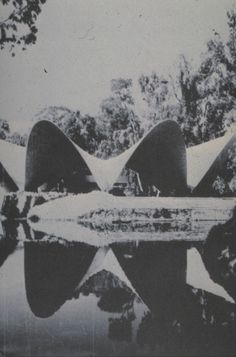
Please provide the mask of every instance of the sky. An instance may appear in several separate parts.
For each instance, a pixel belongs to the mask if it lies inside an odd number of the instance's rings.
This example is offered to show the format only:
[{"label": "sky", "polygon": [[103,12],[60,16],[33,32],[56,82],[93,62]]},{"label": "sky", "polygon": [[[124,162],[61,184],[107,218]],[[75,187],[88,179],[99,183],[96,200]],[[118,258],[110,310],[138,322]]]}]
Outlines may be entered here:
[{"label": "sky", "polygon": [[65,106],[73,110],[79,110],[83,113],[96,114],[102,99],[108,97],[110,93],[110,80],[114,78],[132,78],[134,85],[134,94],[139,103],[137,80],[141,74],[149,74],[154,71],[161,75],[167,75],[175,72],[179,56],[183,54],[197,64],[208,40],[213,37],[213,29],[220,33],[223,39],[227,39],[226,11],[236,4],[236,0],[47,0],[37,21],[38,37],[36,45],[28,47],[26,51],[16,50],[16,57],[11,57],[7,49],[0,51],[0,76],[1,80],[0,107],[0,118],[8,120],[13,131],[17,130],[23,132],[25,128],[32,124],[32,118],[44,107],[53,105],[60,106]]}]

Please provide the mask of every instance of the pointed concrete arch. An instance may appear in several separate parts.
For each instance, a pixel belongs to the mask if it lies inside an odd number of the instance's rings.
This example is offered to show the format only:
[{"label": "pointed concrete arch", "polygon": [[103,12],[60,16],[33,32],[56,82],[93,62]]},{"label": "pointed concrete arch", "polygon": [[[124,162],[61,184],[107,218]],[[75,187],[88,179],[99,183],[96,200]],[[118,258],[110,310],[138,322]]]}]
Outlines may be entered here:
[{"label": "pointed concrete arch", "polygon": [[77,148],[92,171],[101,190],[107,191],[111,190],[114,184],[116,183],[124,168],[130,168],[138,173],[143,182],[143,185],[154,185],[160,189],[163,194],[173,192],[181,194],[186,192],[187,182],[187,174],[186,151],[183,135],[177,123],[171,120],[167,120],[158,124],[154,127],[143,137],[135,144],[130,148],[118,156],[105,160],[98,159],[87,153],[78,147]]},{"label": "pointed concrete arch", "polygon": [[[44,120],[35,124],[30,134],[27,146],[26,156],[25,177],[25,191],[36,191],[42,184],[51,184],[53,185],[61,179],[69,181],[73,188],[74,186],[73,192],[88,192],[98,187],[90,169],[76,146],[59,128],[49,121]],[[88,181],[88,177],[92,178],[92,183]]]},{"label": "pointed concrete arch", "polygon": [[29,191],[34,191],[45,182],[58,180],[61,177],[67,177],[74,171],[81,172],[81,176],[77,183],[77,192],[86,192],[85,188],[88,183],[83,172],[87,170],[88,176],[93,176],[94,184],[103,191],[109,191],[118,178],[124,168],[130,168],[138,172],[144,184],[157,186],[164,194],[173,192],[181,194],[185,192],[186,188],[186,151],[183,137],[178,124],[170,120],[166,120],[153,128],[138,142],[119,156],[106,160],[99,159],[87,153],[65,136],[63,132],[51,122],[47,121],[40,121],[33,128],[30,135],[27,148],[26,161],[25,189]]},{"label": "pointed concrete arch", "polygon": [[177,123],[171,120],[166,120],[157,125],[149,132],[143,138],[133,152],[125,164],[125,167],[130,168],[138,172],[143,186],[148,185],[154,185],[161,191],[162,195],[168,195],[172,194],[179,195],[186,193],[187,185],[187,172],[186,149],[184,139],[181,130]]},{"label": "pointed concrete arch", "polygon": [[28,143],[27,150],[22,147],[0,140],[1,185],[4,186],[5,191],[13,191],[24,188],[29,191],[34,191],[45,182],[65,176],[74,171],[81,172],[75,181],[76,189],[71,192],[87,192],[93,189],[100,189],[104,191],[110,191],[119,178],[124,168],[129,168],[138,172],[143,184],[155,185],[166,195],[174,192],[185,196],[186,180],[186,166],[187,168],[187,184],[193,188],[193,195],[210,195],[212,182],[215,176],[221,173],[228,158],[228,150],[236,144],[236,134],[227,134],[217,139],[186,149],[181,132],[177,124],[170,120],[164,121],[153,128],[141,139],[137,143],[120,155],[107,160],[101,160],[89,154],[75,144],[57,127],[51,122],[45,120],[35,124],[31,132]]},{"label": "pointed concrete arch", "polygon": [[197,146],[193,148],[193,152],[195,152],[195,158],[188,160],[188,170],[192,169],[191,168],[191,163],[198,167],[198,171],[197,180],[194,185],[193,194],[196,196],[208,196],[212,194],[212,185],[217,176],[224,177],[227,163],[229,159],[229,152],[232,150],[236,150],[236,133],[228,133],[222,137],[205,143]]}]

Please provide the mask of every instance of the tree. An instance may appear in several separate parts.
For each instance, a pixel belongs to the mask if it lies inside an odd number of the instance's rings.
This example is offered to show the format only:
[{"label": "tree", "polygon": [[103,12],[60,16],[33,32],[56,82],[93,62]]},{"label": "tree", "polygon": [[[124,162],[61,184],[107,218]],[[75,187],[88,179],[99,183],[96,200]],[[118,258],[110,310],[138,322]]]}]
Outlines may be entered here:
[{"label": "tree", "polygon": [[5,140],[6,140],[6,139],[10,132],[10,128],[8,122],[6,120],[0,119],[0,139]]},{"label": "tree", "polygon": [[178,120],[184,134],[187,145],[195,145],[215,138],[221,136],[235,123],[236,105],[236,53],[235,49],[236,31],[236,13],[233,11],[228,12],[229,39],[227,43],[224,43],[219,33],[214,30],[213,38],[207,42],[207,46],[205,51],[201,57],[201,62],[198,68],[194,70],[191,65],[183,55],[179,64],[179,71],[176,80],[176,84],[175,97],[179,100],[180,108]]},{"label": "tree", "polygon": [[235,106],[235,97],[232,90],[233,82],[236,80],[235,73],[233,75],[229,69],[228,47],[223,42],[219,34],[214,32],[214,38],[207,43],[207,50],[204,55],[203,60],[199,69],[199,81],[198,86],[200,97],[198,105],[198,121],[200,125],[200,142],[209,140],[224,134],[228,126],[230,126],[234,120],[232,115],[232,111]]},{"label": "tree", "polygon": [[131,93],[132,87],[132,79],[127,79],[119,78],[111,80],[111,96],[102,101],[100,106],[101,110],[101,114],[98,118],[100,129],[104,134],[104,138],[100,144],[97,153],[98,156],[105,158],[119,154],[134,144],[141,136],[140,123],[139,119],[134,110],[134,100]]},{"label": "tree", "polygon": [[41,9],[46,0],[0,0],[0,3],[4,6],[8,6],[10,12],[7,18],[0,23],[0,48],[3,49],[8,46],[13,56],[15,55],[13,50],[16,46],[20,46],[24,51],[26,48],[26,46],[36,43],[38,30],[36,26],[36,22],[39,14],[41,13]]},{"label": "tree", "polygon": [[146,75],[142,74],[138,80],[143,98],[147,105],[147,109],[143,115],[142,126],[145,132],[153,126],[161,121],[174,116],[173,113],[173,95],[171,89],[170,84],[168,80],[162,76],[157,75],[155,71],[150,75]]},{"label": "tree", "polygon": [[236,70],[236,11],[233,9],[232,9],[227,12],[228,23],[229,31],[229,39],[227,43],[227,46],[229,50],[229,54],[228,69],[234,71]]},{"label": "tree", "polygon": [[197,106],[199,98],[199,94],[197,89],[198,77],[198,72],[193,70],[192,66],[188,61],[185,56],[180,56],[179,69],[176,79],[176,84],[177,85],[173,86],[175,96],[178,102],[177,120],[181,128],[187,145],[195,145],[199,143],[199,127],[197,121]]},{"label": "tree", "polygon": [[180,58],[177,75],[174,79],[169,75],[170,80],[158,75],[154,72],[150,75],[143,75],[139,78],[139,82],[143,99],[147,104],[147,109],[143,116],[142,125],[145,131],[159,122],[168,118],[176,120],[179,124],[183,133],[185,140],[187,146],[196,145],[223,135],[227,131],[229,127],[235,124],[236,108],[236,10],[231,10],[227,12],[229,35],[228,41],[225,44],[219,33],[214,30],[212,39],[207,42],[206,51],[202,53],[200,65],[195,69],[183,54]]},{"label": "tree", "polygon": [[1,140],[5,140],[14,144],[22,146],[26,146],[27,139],[28,135],[26,133],[22,135],[17,132],[15,132],[11,133],[10,125],[9,125],[8,121],[1,119],[0,120],[0,138]]},{"label": "tree", "polygon": [[6,139],[7,141],[23,147],[26,146],[28,135],[26,134],[22,135],[17,132],[13,132],[11,135],[10,133]]},{"label": "tree", "polygon": [[134,101],[131,94],[132,80],[130,79],[124,79],[121,78],[117,79],[113,79],[111,82],[111,89],[112,95],[108,98],[103,100],[101,104],[101,110],[104,117],[104,120],[108,126],[108,130],[109,130],[111,134],[114,130],[122,130],[127,128],[130,123],[133,107]]},{"label": "tree", "polygon": [[100,141],[102,136],[99,132],[95,118],[91,116],[87,115],[83,116],[79,111],[73,111],[65,107],[53,106],[45,108],[40,112],[35,117],[37,121],[42,120],[48,120],[52,122],[60,128],[65,134],[68,137],[78,145],[90,153],[94,153],[98,146],[98,142]]}]

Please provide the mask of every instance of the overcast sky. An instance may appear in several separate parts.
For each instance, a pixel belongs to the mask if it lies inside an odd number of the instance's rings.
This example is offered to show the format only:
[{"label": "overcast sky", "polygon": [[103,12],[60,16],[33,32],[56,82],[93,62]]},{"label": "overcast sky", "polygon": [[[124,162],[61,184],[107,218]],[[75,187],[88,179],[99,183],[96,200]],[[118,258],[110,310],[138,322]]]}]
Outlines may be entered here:
[{"label": "overcast sky", "polygon": [[32,117],[41,109],[50,105],[61,105],[87,113],[93,114],[98,112],[100,101],[109,95],[111,79],[120,77],[132,78],[135,84],[141,73],[149,74],[153,69],[160,74],[173,73],[178,56],[182,53],[197,63],[201,52],[205,49],[207,40],[211,38],[213,29],[219,32],[225,39],[227,35],[226,12],[236,1],[230,0],[47,0],[38,19],[37,24],[39,30],[37,44],[28,48],[25,52],[18,50],[14,58],[9,55],[8,50],[0,51],[0,73],[1,83],[0,106],[0,117],[11,121],[12,130],[27,126]]}]

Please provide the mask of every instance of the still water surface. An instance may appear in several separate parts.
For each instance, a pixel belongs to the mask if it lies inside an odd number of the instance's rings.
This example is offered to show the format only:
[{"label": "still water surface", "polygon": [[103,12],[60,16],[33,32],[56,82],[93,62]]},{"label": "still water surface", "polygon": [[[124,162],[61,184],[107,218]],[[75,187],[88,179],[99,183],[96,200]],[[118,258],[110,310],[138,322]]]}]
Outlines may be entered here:
[{"label": "still water surface", "polygon": [[32,233],[27,225],[4,223],[3,232],[0,238],[0,350],[3,356],[106,356],[221,355],[236,355],[236,321],[234,256],[229,252],[236,247],[221,246],[199,241],[180,241],[176,242],[150,241],[115,242],[99,247],[84,243],[86,237],[77,242],[69,242],[37,232],[31,241]]}]

